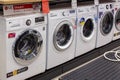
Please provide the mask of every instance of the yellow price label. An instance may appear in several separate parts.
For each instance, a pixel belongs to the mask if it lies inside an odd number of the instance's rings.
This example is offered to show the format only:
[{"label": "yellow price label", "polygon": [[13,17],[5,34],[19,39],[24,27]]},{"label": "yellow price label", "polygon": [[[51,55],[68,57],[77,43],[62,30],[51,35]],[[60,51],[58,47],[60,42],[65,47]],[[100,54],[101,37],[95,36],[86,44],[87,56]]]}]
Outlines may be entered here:
[{"label": "yellow price label", "polygon": [[17,75],[17,70],[16,70],[14,71],[13,72],[13,76]]},{"label": "yellow price label", "polygon": [[85,22],[85,18],[83,17],[82,17],[79,22],[80,22],[80,25],[83,26],[84,26]]}]

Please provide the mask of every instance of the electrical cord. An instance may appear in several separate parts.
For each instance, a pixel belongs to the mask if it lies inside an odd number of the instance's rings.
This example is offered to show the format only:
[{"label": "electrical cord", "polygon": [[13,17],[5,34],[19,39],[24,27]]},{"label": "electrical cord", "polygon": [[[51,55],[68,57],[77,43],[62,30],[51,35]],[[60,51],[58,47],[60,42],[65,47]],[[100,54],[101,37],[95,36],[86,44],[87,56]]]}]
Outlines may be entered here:
[{"label": "electrical cord", "polygon": [[[118,51],[108,51],[104,53],[104,58],[110,61],[117,62],[119,62],[120,61],[120,57],[119,53],[120,55],[120,50],[116,50]],[[110,54],[114,54],[115,59],[109,58],[110,57],[106,56]]]}]

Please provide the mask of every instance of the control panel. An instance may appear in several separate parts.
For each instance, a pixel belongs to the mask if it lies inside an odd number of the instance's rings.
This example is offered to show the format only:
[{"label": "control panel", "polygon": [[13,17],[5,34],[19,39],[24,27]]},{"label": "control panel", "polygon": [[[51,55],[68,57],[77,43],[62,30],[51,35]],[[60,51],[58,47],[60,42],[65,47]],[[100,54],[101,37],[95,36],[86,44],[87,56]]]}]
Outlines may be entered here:
[{"label": "control panel", "polygon": [[113,5],[111,4],[107,5],[106,4],[106,9],[112,9],[113,7]]},{"label": "control panel", "polygon": [[37,15],[32,14],[34,15],[29,15],[17,16],[6,18],[7,30],[10,31],[8,30],[13,30],[25,28],[34,27],[38,25],[41,25],[46,24],[46,17],[42,15],[38,14],[39,15],[35,14]]}]

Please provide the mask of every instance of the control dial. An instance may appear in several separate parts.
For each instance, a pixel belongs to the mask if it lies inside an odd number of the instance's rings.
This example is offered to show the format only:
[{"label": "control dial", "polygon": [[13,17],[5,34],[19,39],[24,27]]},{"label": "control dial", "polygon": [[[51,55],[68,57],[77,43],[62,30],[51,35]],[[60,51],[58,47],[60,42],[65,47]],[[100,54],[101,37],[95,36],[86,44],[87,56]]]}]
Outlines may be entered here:
[{"label": "control dial", "polygon": [[110,6],[111,10],[113,7],[113,5],[111,3]]},{"label": "control dial", "polygon": [[69,13],[67,12],[63,12],[62,15],[65,16],[69,16]]},{"label": "control dial", "polygon": [[29,26],[31,25],[31,20],[29,18],[26,22],[26,25]]},{"label": "control dial", "polygon": [[109,5],[106,5],[106,9],[109,9]]}]

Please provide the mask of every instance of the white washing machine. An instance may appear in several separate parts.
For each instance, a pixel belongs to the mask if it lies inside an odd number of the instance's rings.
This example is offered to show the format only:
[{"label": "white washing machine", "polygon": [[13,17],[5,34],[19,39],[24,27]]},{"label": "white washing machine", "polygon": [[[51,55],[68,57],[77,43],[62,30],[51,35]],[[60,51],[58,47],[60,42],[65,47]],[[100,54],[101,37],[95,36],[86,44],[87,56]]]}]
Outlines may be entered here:
[{"label": "white washing machine", "polygon": [[2,53],[0,57],[0,80],[23,80],[37,74],[41,73],[45,71],[46,59],[46,22],[46,16],[39,13],[34,13],[32,14],[23,15],[15,16],[8,16],[4,17],[0,16],[0,45],[1,43],[0,49],[1,53]]},{"label": "white washing machine", "polygon": [[94,49],[96,45],[96,37],[97,23],[97,19],[96,21],[97,15],[97,7],[93,6],[95,5],[90,5],[88,6],[81,6],[77,8],[77,20],[78,18],[77,23],[77,42],[76,47],[77,45],[76,49],[76,53],[75,55],[76,57],[85,53],[89,51]]},{"label": "white washing machine", "polygon": [[113,27],[113,23],[114,19],[113,21],[114,16],[113,18],[114,14],[114,10],[113,3],[101,3],[103,4],[99,4],[98,9],[98,23],[97,38],[97,42],[96,47],[100,47],[105,45],[111,42],[113,38],[113,34],[114,28]]},{"label": "white washing machine", "polygon": [[49,14],[48,15],[48,22],[49,26],[48,27],[48,46],[47,51],[48,49],[47,54],[47,69],[49,69],[59,65],[70,60],[74,58],[75,50],[76,33],[76,28],[75,24],[76,18],[76,10],[72,9],[54,9],[56,10],[51,10]]},{"label": "white washing machine", "polygon": [[114,34],[113,39],[114,40],[120,39],[120,2],[116,2],[115,4],[114,2],[114,20],[115,18],[114,23],[114,33],[113,36]]}]

